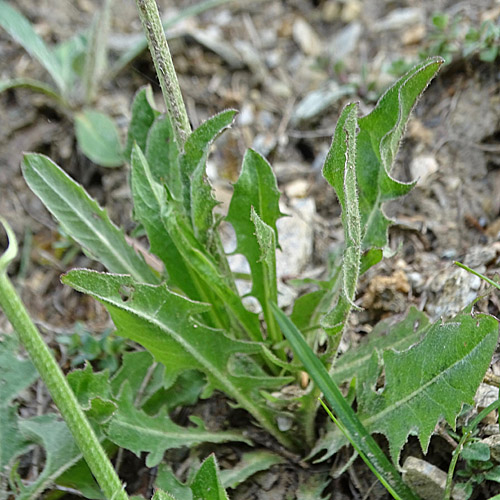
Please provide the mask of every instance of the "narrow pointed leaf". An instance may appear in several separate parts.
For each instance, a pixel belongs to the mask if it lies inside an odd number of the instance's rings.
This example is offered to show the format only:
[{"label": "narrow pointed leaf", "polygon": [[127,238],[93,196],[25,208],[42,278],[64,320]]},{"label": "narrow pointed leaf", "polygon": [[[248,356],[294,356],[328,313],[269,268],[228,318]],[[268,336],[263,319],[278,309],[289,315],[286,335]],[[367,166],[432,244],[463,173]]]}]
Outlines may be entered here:
[{"label": "narrow pointed leaf", "polygon": [[225,488],[235,488],[257,472],[268,470],[273,466],[285,462],[284,458],[277,454],[266,450],[261,450],[257,451],[249,452],[243,454],[239,463],[230,469],[227,469],[220,472],[220,476],[222,484]]},{"label": "narrow pointed leaf", "polygon": [[403,482],[398,472],[388,459],[360,421],[358,417],[346,400],[322,363],[306,342],[302,335],[292,322],[277,306],[273,305],[273,311],[284,334],[290,343],[294,353],[300,360],[309,374],[323,394],[339,420],[345,428],[352,440],[368,459],[372,468],[390,484],[393,489],[405,499],[415,499],[414,495]]},{"label": "narrow pointed leaf", "polygon": [[166,208],[167,202],[176,203],[167,199],[167,193],[164,187],[155,180],[147,160],[139,147],[135,145],[132,151],[131,163],[132,167],[131,186],[134,203],[134,216],[146,229],[152,252],[162,260],[169,277],[169,285],[184,291],[191,298],[198,299],[199,295],[193,283],[189,278],[189,271],[168,231],[162,214]]},{"label": "narrow pointed leaf", "polygon": [[356,148],[357,120],[358,106],[356,102],[345,107],[338,121],[331,147],[324,164],[323,173],[326,179],[334,188],[342,208],[342,219],[345,237],[345,247],[342,266],[342,277],[343,281],[342,294],[339,301],[323,320],[323,325],[328,333],[332,335],[340,333],[346,322],[352,305],[354,304],[361,260],[361,231],[359,205],[357,189],[356,167],[357,153]]},{"label": "narrow pointed leaf", "polygon": [[134,97],[131,111],[132,115],[128,129],[126,145],[124,151],[125,158],[129,159],[132,152],[132,148],[135,142],[142,151],[146,151],[146,145],[148,134],[153,123],[160,113],[155,109],[153,93],[150,85],[146,85],[138,90]]},{"label": "narrow pointed leaf", "polygon": [[89,109],[75,115],[75,131],[78,144],[84,154],[95,163],[101,166],[108,167],[117,167],[123,165],[125,158],[123,154],[118,130],[115,123],[108,115]]},{"label": "narrow pointed leaf", "polygon": [[[211,188],[206,177],[206,162],[211,145],[218,135],[233,122],[236,111],[232,110],[227,110],[210,118],[190,134],[184,146],[184,152],[180,159],[181,178],[183,186],[183,193],[185,209],[190,215],[196,236],[203,236],[203,231],[207,226],[207,220],[211,220],[211,212],[215,203],[211,192]],[[197,224],[201,224],[197,232]],[[199,191],[194,191],[195,187]]]},{"label": "narrow pointed leaf", "polygon": [[143,149],[154,180],[162,185],[166,185],[173,198],[178,201],[182,201],[182,188],[179,161],[179,152],[169,117],[165,115],[157,117],[148,132],[145,149]]},{"label": "narrow pointed leaf", "polygon": [[237,246],[235,253],[242,253],[247,259],[251,268],[252,280],[252,290],[251,294],[257,298],[263,308],[267,307],[268,301],[266,290],[266,282],[264,278],[264,263],[261,259],[261,251],[251,216],[252,208],[262,221],[273,230],[277,238],[276,221],[283,215],[279,209],[279,199],[280,195],[277,185],[276,178],[269,163],[255,151],[248,149],[245,155],[240,175],[235,185],[227,217],[236,232]]},{"label": "narrow pointed leaf", "polygon": [[209,309],[208,305],[193,301],[174,293],[165,285],[154,286],[138,283],[126,276],[110,275],[78,269],[63,276],[63,282],[82,292],[92,295],[104,304],[109,311],[120,335],[140,343],[152,353],[156,360],[166,365],[173,374],[195,368],[205,373],[209,387],[222,391],[244,408],[265,428],[287,446],[293,447],[293,443],[288,436],[277,430],[274,412],[266,406],[259,391],[264,388],[279,387],[291,378],[247,375],[240,373],[234,374],[231,370],[235,357],[246,355],[249,366],[247,373],[252,373],[250,354],[259,354],[261,350],[260,344],[229,339],[222,331],[210,329],[194,319]]},{"label": "narrow pointed leaf", "polygon": [[[262,340],[262,336],[258,316],[245,308],[237,291],[232,287],[228,277],[222,274],[214,258],[206,252],[205,248],[195,237],[190,226],[181,215],[171,210],[162,217],[170,234],[185,262],[209,291],[218,297],[223,310],[230,309],[247,338],[257,341]],[[214,306],[218,305],[214,300]]]},{"label": "narrow pointed leaf", "polygon": [[112,272],[129,274],[138,280],[153,283],[158,281],[157,277],[140,256],[136,254],[132,247],[126,243],[123,232],[110,221],[107,214],[85,191],[82,187],[73,180],[59,167],[44,155],[29,153],[24,155],[23,166],[23,174],[31,190],[38,196],[48,209],[56,218],[68,235],[78,242],[92,257],[106,266]]},{"label": "narrow pointed leaf", "polygon": [[212,454],[205,460],[196,474],[191,485],[191,489],[193,493],[193,500],[229,500],[219,477],[219,473],[215,456]]},{"label": "narrow pointed leaf", "polygon": [[20,12],[15,9],[6,1],[0,0],[0,24],[9,34],[18,43],[47,70],[61,92],[64,93],[67,89],[66,83],[62,77],[63,72],[57,59],[54,54],[46,45],[34,30],[31,24]]}]

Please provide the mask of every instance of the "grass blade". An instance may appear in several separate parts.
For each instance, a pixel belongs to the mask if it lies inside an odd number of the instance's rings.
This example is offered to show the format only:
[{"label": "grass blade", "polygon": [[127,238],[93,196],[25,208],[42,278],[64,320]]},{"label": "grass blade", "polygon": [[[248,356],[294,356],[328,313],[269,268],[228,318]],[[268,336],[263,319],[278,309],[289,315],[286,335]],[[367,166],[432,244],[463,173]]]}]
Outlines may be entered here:
[{"label": "grass blade", "polygon": [[67,89],[67,85],[62,76],[62,71],[59,62],[52,51],[48,48],[44,42],[33,29],[29,21],[18,11],[9,5],[6,1],[0,0],[0,24],[16,42],[20,44],[31,56],[38,60],[51,76],[60,91],[64,94]]},{"label": "grass blade", "polygon": [[408,500],[418,498],[403,482],[397,470],[385,455],[372,437],[361,423],[353,410],[347,402],[321,362],[303,338],[300,332],[291,321],[274,303],[272,308],[281,329],[291,345],[294,352],[301,361],[311,377],[323,393],[327,401],[336,413],[339,420],[352,441],[370,463],[370,468],[376,470],[399,496]]}]

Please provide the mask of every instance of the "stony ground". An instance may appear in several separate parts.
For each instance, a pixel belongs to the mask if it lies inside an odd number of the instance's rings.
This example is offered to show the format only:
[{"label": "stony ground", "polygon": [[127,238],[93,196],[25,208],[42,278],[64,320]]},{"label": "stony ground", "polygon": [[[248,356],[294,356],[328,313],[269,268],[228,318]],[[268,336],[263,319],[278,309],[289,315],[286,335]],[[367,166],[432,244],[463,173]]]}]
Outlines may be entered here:
[{"label": "stony ground", "polygon": [[[346,1],[322,0],[259,1],[231,2],[184,21],[170,31],[171,48],[190,117],[195,127],[212,114],[228,107],[240,110],[235,127],[221,138],[210,160],[210,172],[219,200],[227,202],[245,149],[253,147],[270,159],[285,197],[283,210],[294,217],[283,220],[280,274],[284,278],[322,276],[328,253],[338,247],[343,237],[336,198],[321,176],[321,168],[339,112],[346,102],[358,99],[364,112],[369,111],[382,91],[396,78],[390,71],[400,61],[411,63],[434,43],[431,16],[437,10],[462,20],[458,30],[478,25],[485,20],[500,20],[499,1]],[[403,314],[413,304],[434,319],[452,316],[483,290],[480,280],[452,266],[457,259],[492,277],[500,268],[500,77],[498,65],[482,62],[476,57],[462,58],[459,46],[451,64],[445,66],[417,106],[393,173],[401,180],[419,179],[416,188],[402,200],[385,208],[396,222],[390,233],[394,256],[364,275],[359,292],[359,304],[365,309],[353,318],[348,342],[357,342],[380,318]],[[110,170],[95,166],[78,151],[68,117],[47,98],[23,89],[0,94],[0,213],[11,223],[22,246],[26,250],[14,273],[26,304],[51,342],[57,334],[74,331],[75,321],[83,321],[88,330],[100,332],[110,325],[104,310],[60,284],[59,275],[68,267],[93,265],[81,254],[64,247],[64,239],[53,220],[27,188],[18,168],[22,150],[47,153],[88,189],[126,230],[132,229],[126,167]],[[85,0],[73,2],[18,0],[13,3],[35,24],[38,33],[48,42],[57,43],[89,25],[99,1]],[[148,54],[143,54],[114,78],[104,81],[95,106],[114,116],[125,131],[132,96],[140,86],[150,82],[160,103],[159,91]],[[275,468],[231,493],[234,499],[291,499],[306,475],[343,466],[347,453],[330,462],[305,469],[292,461],[287,467]],[[29,76],[47,80],[44,71],[5,33],[0,31],[0,78]],[[133,2],[116,0],[110,42],[113,57],[135,42],[140,29]],[[333,498],[386,498],[357,461],[344,475],[332,482]],[[444,439],[434,439],[427,459],[446,470],[449,457]],[[193,3],[162,0],[159,6],[166,17]],[[493,294],[478,307],[498,316],[500,296]],[[218,449],[222,466],[231,464],[235,449]],[[227,411],[223,402],[213,401],[195,411]],[[292,301],[294,291],[283,284],[283,302]],[[495,492],[490,484],[474,496],[482,499]],[[491,372],[500,376],[499,355],[494,356]],[[41,388],[41,406],[51,404]],[[0,314],[0,332],[9,328]],[[483,397],[491,397],[491,389],[484,388]]]}]

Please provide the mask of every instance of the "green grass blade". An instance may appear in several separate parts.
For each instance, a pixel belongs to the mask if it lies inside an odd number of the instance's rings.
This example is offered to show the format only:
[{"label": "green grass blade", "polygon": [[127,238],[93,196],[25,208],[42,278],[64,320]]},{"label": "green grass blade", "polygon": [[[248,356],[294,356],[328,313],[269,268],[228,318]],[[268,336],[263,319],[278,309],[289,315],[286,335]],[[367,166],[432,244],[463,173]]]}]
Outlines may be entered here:
[{"label": "green grass blade", "polygon": [[61,93],[65,94],[67,87],[66,83],[62,77],[62,71],[59,62],[52,51],[46,45],[34,30],[29,21],[20,12],[4,1],[0,0],[0,24],[9,34],[18,43],[33,57],[38,60],[51,76]]},{"label": "green grass blade", "polygon": [[339,420],[352,440],[369,461],[371,465],[387,482],[396,493],[406,500],[417,498],[413,493],[403,482],[397,470],[385,455],[375,441],[362,424],[353,410],[347,402],[321,362],[303,338],[300,332],[291,321],[274,303],[272,308],[281,329],[291,345],[294,352],[301,361],[311,377],[323,393],[325,398],[336,414]]},{"label": "green grass blade", "polygon": [[23,174],[28,185],[57,219],[67,233],[81,245],[87,252],[113,272],[129,274],[140,282],[157,283],[158,279],[141,257],[137,255],[131,246],[126,243],[123,232],[111,222],[107,214],[85,191],[82,187],[73,180],[59,167],[46,156],[28,152],[24,155],[23,166]]}]

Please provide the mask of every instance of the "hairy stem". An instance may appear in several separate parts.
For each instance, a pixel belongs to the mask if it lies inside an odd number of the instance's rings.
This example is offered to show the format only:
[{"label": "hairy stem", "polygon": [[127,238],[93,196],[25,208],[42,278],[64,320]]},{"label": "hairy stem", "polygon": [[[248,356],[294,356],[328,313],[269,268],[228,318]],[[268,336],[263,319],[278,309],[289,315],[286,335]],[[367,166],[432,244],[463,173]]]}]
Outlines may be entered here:
[{"label": "hairy stem", "polygon": [[121,482],[78,402],[59,366],[43,340],[38,330],[30,318],[20,298],[7,275],[6,269],[17,253],[17,244],[13,232],[4,220],[0,217],[0,221],[4,226],[9,239],[9,246],[7,250],[0,258],[0,305],[9,321],[13,326],[51,395],[73,436],[75,441],[104,494],[108,499],[127,500],[128,496],[125,491]]},{"label": "hairy stem", "polygon": [[175,139],[180,150],[183,149],[185,141],[191,132],[191,128],[173,63],[159,13],[157,5],[155,0],[136,0],[136,2],[143,27],[145,32],[152,57],[165,101],[168,113],[172,122]]}]

